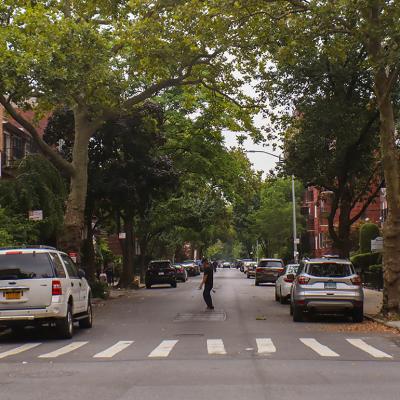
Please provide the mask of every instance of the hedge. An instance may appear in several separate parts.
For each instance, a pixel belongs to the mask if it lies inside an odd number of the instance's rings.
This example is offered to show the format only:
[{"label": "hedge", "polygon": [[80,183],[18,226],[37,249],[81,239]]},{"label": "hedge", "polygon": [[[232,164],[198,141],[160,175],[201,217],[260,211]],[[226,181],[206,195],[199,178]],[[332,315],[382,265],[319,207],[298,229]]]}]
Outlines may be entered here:
[{"label": "hedge", "polygon": [[380,235],[379,228],[376,224],[370,223],[366,223],[360,227],[359,238],[360,254],[371,252],[371,240],[375,239]]},{"label": "hedge", "polygon": [[380,264],[382,263],[382,254],[380,253],[374,253],[370,252],[370,253],[357,254],[350,259],[357,271],[361,271],[363,272],[368,271],[370,266]]}]

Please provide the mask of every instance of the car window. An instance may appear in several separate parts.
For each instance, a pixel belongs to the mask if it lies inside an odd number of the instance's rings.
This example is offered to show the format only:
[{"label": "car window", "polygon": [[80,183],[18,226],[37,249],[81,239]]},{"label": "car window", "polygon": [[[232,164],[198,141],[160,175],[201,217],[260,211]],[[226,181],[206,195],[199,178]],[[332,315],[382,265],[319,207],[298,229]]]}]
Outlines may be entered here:
[{"label": "car window", "polygon": [[33,253],[9,254],[5,253],[0,255],[0,280],[7,279],[13,280],[24,279],[33,279],[54,278],[54,272],[49,257],[47,253],[41,253],[31,252]]},{"label": "car window", "polygon": [[57,277],[61,278],[65,278],[66,276],[66,274],[64,268],[60,259],[57,253],[49,253],[49,254],[54,266],[56,274]]},{"label": "car window", "polygon": [[308,265],[307,274],[318,277],[345,277],[353,274],[352,266],[348,264],[330,263],[313,263]]},{"label": "car window", "polygon": [[273,260],[263,260],[259,262],[258,266],[261,267],[282,267],[283,265],[281,261]]},{"label": "car window", "polygon": [[61,255],[63,261],[67,270],[68,274],[70,278],[77,278],[78,276],[77,268],[71,259],[71,258],[65,255]]},{"label": "car window", "polygon": [[149,268],[150,269],[163,269],[168,268],[170,267],[170,263],[167,261],[165,262],[158,262],[150,263]]}]

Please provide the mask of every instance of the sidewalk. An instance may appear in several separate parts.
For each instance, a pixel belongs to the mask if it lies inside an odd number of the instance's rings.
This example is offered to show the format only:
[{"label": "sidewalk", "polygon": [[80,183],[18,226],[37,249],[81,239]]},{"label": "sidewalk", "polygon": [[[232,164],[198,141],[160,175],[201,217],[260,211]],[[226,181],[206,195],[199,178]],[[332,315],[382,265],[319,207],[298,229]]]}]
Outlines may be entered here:
[{"label": "sidewalk", "polygon": [[387,326],[392,328],[396,328],[400,330],[400,320],[396,321],[385,321],[378,317],[377,316],[382,308],[383,296],[383,292],[364,288],[364,314],[367,318],[383,324]]}]

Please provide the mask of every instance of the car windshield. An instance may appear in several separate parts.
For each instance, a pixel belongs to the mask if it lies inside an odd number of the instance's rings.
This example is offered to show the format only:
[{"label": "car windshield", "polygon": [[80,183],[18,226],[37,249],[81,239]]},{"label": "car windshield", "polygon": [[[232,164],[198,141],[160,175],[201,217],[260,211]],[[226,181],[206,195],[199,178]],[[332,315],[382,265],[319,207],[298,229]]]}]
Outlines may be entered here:
[{"label": "car windshield", "polygon": [[263,260],[259,262],[259,267],[281,267],[283,266],[281,261],[275,260]]},{"label": "car windshield", "polygon": [[170,267],[170,263],[167,261],[163,262],[154,262],[150,264],[149,268],[152,269],[163,269],[168,268]]},{"label": "car windshield", "polygon": [[309,265],[307,273],[310,275],[318,277],[345,277],[353,274],[352,268],[350,264],[328,263],[314,263]]},{"label": "car windshield", "polygon": [[9,280],[26,279],[37,279],[50,278],[54,277],[53,269],[47,253],[39,253],[31,252],[33,253],[15,254],[9,254],[5,253],[0,255],[0,280],[11,279]]}]

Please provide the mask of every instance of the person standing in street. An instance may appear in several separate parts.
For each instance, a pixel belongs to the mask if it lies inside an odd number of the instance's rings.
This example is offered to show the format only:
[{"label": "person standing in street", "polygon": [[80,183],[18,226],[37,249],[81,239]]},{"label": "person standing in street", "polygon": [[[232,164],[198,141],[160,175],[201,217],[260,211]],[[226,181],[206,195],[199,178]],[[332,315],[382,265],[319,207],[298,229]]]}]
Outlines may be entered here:
[{"label": "person standing in street", "polygon": [[209,310],[213,310],[214,308],[211,296],[211,291],[213,288],[213,269],[208,260],[207,259],[203,259],[204,272],[202,281],[199,287],[199,291],[200,290],[204,287],[203,296],[205,303],[206,301],[207,309]]}]

